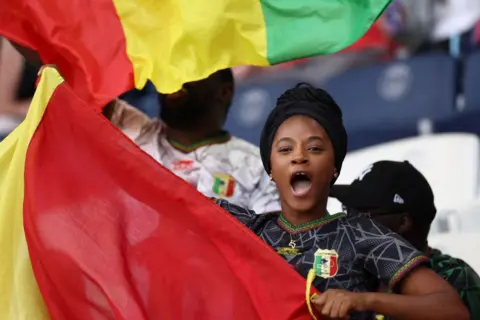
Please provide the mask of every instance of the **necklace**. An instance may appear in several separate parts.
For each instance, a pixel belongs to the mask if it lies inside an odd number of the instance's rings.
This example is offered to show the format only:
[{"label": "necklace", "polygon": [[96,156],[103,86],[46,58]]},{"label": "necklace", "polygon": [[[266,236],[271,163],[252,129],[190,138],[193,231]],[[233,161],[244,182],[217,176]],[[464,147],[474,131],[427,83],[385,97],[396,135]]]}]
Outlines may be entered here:
[{"label": "necklace", "polygon": [[290,237],[289,247],[293,250],[295,250],[296,246],[296,242],[294,241],[291,233],[289,233]]},{"label": "necklace", "polygon": [[306,223],[299,225],[293,225],[284,218],[283,214],[280,214],[278,220],[277,220],[279,225],[283,230],[289,234],[290,240],[287,247],[282,247],[277,249],[277,253],[283,256],[295,256],[301,254],[301,251],[297,247],[297,241],[293,239],[293,235],[301,234],[302,232],[306,232],[313,229],[322,227],[324,225],[336,219],[344,217],[344,214],[329,215]]},{"label": "necklace", "polygon": [[277,252],[278,253],[283,256],[295,256],[301,253],[296,247],[296,242],[293,238],[292,233],[289,232],[290,240],[288,247],[283,247],[278,249]]}]

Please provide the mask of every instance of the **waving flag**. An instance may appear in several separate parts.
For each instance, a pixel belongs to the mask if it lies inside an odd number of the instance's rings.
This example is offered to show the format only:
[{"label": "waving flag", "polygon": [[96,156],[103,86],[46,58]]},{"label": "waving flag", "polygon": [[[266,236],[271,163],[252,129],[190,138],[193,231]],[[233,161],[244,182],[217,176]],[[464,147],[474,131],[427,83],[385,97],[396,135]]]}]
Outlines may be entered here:
[{"label": "waving flag", "polygon": [[90,320],[219,319],[311,319],[305,301],[305,280],[268,246],[231,216],[188,184],[147,156],[102,116],[82,103],[54,69],[46,68],[43,74],[26,121],[0,145],[0,280],[0,319],[5,320]]},{"label": "waving flag", "polygon": [[135,86],[141,89],[149,77],[160,92],[170,93],[179,89],[183,83],[204,78],[217,70],[238,65],[254,65],[265,66],[315,55],[333,53],[346,47],[361,37],[391,1],[389,0],[174,0],[71,0],[66,4],[64,0],[8,0],[0,5],[0,32],[10,39],[39,51],[45,63],[57,65],[61,73],[81,97],[93,94],[95,100],[105,103]]}]

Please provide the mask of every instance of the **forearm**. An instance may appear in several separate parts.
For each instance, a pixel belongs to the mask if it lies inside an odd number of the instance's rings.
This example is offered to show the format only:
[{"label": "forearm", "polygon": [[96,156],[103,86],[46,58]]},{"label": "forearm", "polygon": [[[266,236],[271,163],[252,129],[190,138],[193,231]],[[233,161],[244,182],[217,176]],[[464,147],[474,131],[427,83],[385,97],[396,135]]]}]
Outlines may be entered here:
[{"label": "forearm", "polygon": [[1,103],[2,107],[1,105],[0,111],[1,113],[16,117],[20,119],[24,118],[26,115],[31,102],[32,101],[29,100],[25,101],[16,102],[8,103]]},{"label": "forearm", "polygon": [[453,319],[457,320],[470,319],[468,311],[460,299],[455,293],[447,292],[435,293],[415,296],[411,295],[403,295],[384,293],[365,293],[366,297],[365,311],[371,311],[400,320],[404,319],[413,320],[427,320],[431,319],[440,320],[449,320]]}]

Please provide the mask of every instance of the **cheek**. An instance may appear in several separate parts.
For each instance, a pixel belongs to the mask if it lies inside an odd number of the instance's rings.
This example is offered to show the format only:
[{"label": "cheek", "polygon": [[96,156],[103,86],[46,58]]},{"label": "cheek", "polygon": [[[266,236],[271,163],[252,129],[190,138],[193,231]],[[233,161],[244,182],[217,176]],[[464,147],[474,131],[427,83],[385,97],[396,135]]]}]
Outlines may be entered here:
[{"label": "cheek", "polygon": [[273,176],[279,171],[278,169],[279,165],[278,158],[272,151],[270,158],[270,166],[271,172],[268,173],[271,174]]},{"label": "cheek", "polygon": [[333,157],[329,156],[330,155],[326,155],[318,158],[315,165],[316,169],[319,173],[319,175],[327,179],[331,179],[336,171]]},{"label": "cheek", "polygon": [[[272,153],[270,158],[270,162],[271,172],[268,174],[271,174],[274,179],[274,180],[278,181],[282,179],[283,177],[287,175],[289,162],[287,158],[287,157],[279,155],[275,153]],[[281,173],[286,173],[284,174]]]}]

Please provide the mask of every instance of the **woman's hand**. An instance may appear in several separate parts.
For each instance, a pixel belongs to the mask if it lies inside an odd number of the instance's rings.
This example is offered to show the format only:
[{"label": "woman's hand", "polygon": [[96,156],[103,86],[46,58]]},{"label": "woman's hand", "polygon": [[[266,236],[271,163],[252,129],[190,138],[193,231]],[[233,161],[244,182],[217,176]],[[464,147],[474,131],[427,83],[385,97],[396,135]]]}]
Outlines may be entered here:
[{"label": "woman's hand", "polygon": [[312,301],[315,306],[322,315],[330,319],[348,319],[349,314],[353,312],[361,312],[366,310],[366,293],[358,293],[341,290],[329,289]]}]

